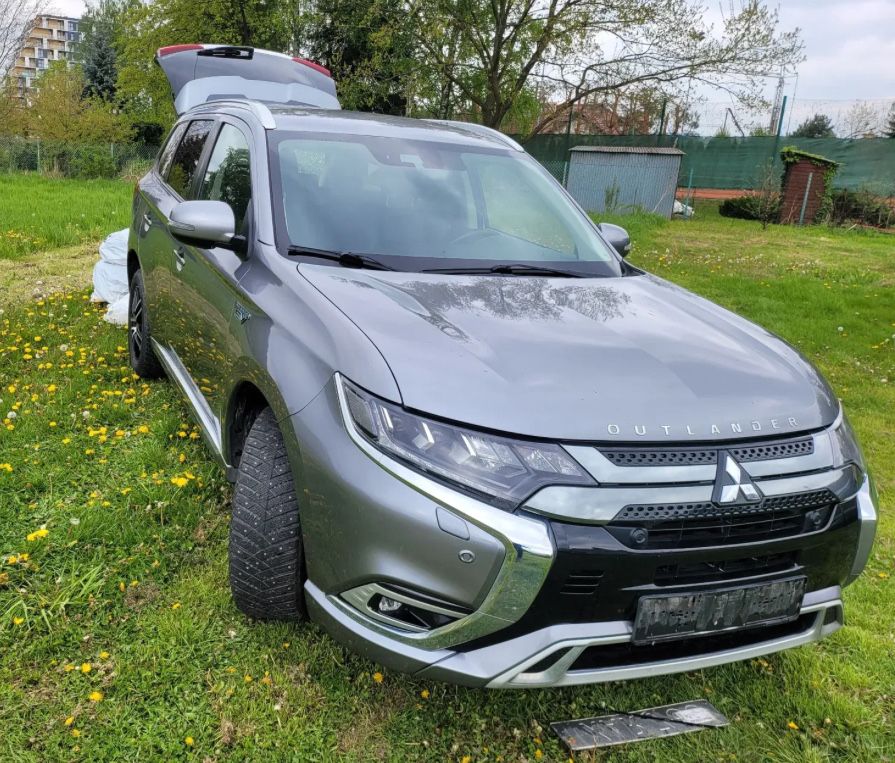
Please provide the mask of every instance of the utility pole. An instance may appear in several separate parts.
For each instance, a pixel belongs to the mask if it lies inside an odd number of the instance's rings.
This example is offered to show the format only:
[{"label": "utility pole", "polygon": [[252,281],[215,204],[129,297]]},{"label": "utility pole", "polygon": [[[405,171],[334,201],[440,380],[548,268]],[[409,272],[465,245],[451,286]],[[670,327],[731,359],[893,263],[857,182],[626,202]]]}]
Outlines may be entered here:
[{"label": "utility pole", "polygon": [[778,80],[769,126],[769,133],[773,134],[777,127],[780,117],[783,98],[783,93],[785,85],[785,80],[782,72]]}]

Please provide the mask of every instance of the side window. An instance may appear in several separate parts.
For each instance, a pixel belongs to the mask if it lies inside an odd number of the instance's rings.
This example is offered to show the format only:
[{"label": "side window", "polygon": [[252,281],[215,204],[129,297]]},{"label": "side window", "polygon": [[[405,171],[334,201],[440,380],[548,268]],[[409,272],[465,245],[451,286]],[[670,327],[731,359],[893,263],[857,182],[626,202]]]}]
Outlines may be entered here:
[{"label": "side window", "polygon": [[203,147],[213,124],[211,120],[191,122],[176,150],[166,179],[170,187],[184,199],[189,198],[193,178],[202,154]]},{"label": "side window", "polygon": [[217,200],[227,203],[233,210],[237,232],[241,232],[251,195],[250,155],[248,143],[242,132],[232,125],[224,123],[220,131],[206,169],[198,195],[198,199]]},{"label": "side window", "polygon": [[179,143],[183,133],[186,127],[186,123],[179,123],[171,133],[167,141],[158,158],[158,172],[163,178],[167,177],[173,158],[175,150]]}]

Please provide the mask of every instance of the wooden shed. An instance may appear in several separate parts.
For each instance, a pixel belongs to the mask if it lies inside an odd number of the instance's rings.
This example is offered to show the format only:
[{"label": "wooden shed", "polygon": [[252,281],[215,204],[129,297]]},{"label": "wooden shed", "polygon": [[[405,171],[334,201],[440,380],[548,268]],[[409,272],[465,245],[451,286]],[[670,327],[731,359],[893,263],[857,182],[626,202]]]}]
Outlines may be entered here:
[{"label": "wooden shed", "polygon": [[834,161],[802,151],[793,147],[787,147],[782,150],[780,155],[785,167],[784,171],[781,196],[781,211],[780,222],[787,224],[814,223],[822,211],[823,201],[832,190],[832,179],[839,165]]}]

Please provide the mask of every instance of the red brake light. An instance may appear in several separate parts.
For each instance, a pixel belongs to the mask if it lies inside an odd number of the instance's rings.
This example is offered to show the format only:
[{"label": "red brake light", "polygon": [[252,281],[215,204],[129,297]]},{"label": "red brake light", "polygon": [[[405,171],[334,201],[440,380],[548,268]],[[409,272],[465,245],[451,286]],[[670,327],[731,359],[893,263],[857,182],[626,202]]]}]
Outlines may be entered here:
[{"label": "red brake light", "polygon": [[194,50],[199,50],[203,48],[203,45],[199,44],[180,44],[176,45],[172,45],[159,48],[157,52],[157,57],[161,57],[180,52]]},{"label": "red brake light", "polygon": [[292,60],[298,63],[309,67],[323,74],[328,77],[332,77],[330,70],[323,66],[315,62],[299,57],[292,57]]}]

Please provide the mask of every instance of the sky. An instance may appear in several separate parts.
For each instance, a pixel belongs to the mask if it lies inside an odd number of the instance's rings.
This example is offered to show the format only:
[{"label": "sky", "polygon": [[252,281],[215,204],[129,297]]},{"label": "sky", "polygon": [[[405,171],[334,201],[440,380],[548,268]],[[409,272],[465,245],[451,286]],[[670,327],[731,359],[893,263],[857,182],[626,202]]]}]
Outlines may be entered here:
[{"label": "sky", "polygon": [[[807,59],[799,66],[797,83],[794,79],[786,83],[789,98],[813,100],[895,99],[895,0],[777,0],[770,0],[769,6],[779,8],[782,29],[801,28]],[[81,0],[51,0],[56,9],[67,15],[81,16],[86,4]],[[727,8],[731,0],[705,0],[709,20],[716,21],[721,17],[721,7]],[[775,83],[769,81],[767,96],[772,96]]]}]

